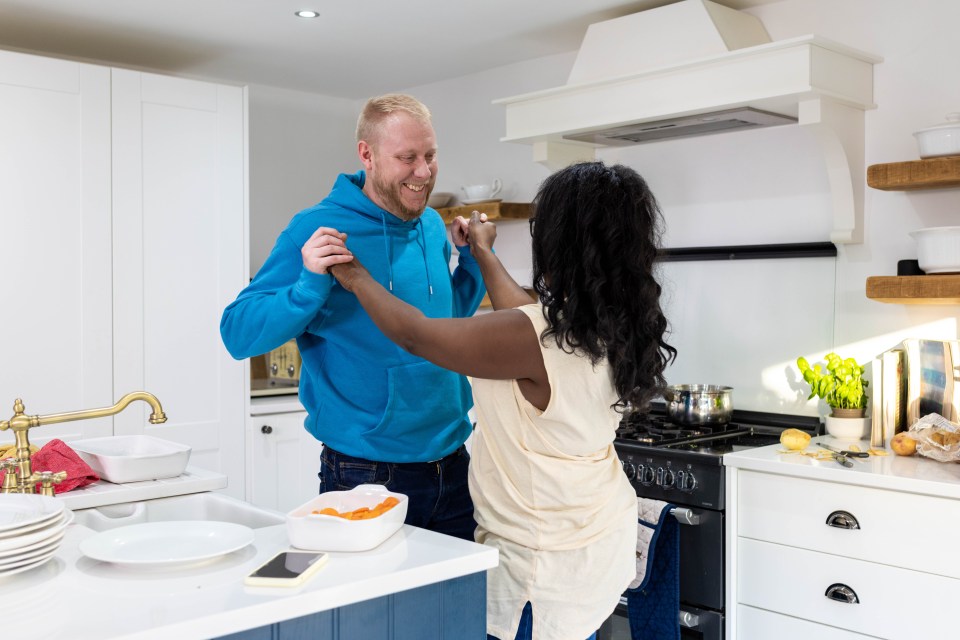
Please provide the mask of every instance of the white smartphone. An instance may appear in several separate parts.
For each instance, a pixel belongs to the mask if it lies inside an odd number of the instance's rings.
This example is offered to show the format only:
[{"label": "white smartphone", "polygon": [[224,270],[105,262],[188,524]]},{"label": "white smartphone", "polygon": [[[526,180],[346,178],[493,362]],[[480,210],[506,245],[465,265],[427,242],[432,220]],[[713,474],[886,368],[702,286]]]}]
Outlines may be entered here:
[{"label": "white smartphone", "polygon": [[278,553],[245,578],[244,583],[251,586],[272,586],[293,587],[302,585],[322,567],[328,561],[328,554],[323,552],[315,552],[287,550]]}]

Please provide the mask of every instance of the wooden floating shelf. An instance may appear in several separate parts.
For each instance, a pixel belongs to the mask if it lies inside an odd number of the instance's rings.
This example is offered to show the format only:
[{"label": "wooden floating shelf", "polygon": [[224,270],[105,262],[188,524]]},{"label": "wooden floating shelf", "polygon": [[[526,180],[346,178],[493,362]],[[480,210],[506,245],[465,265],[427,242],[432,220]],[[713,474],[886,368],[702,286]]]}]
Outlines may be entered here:
[{"label": "wooden floating shelf", "polygon": [[531,203],[499,202],[489,202],[467,205],[438,208],[437,211],[447,225],[458,216],[469,218],[473,211],[487,214],[489,220],[504,219],[526,219],[531,216],[532,208]]},{"label": "wooden floating shelf", "polygon": [[866,287],[866,294],[867,298],[886,303],[911,304],[960,304],[960,274],[950,274],[938,275],[933,274],[917,276],[875,276],[867,278]]},{"label": "wooden floating shelf", "polygon": [[888,191],[897,191],[960,187],[960,156],[948,156],[911,161],[871,165],[867,171],[867,183],[872,188]]}]

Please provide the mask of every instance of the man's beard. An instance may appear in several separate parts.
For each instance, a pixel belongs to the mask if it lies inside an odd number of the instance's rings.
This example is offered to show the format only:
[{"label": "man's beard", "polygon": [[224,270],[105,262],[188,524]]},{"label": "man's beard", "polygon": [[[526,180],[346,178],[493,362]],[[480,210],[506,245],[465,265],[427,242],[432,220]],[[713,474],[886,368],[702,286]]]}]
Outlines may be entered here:
[{"label": "man's beard", "polygon": [[[404,187],[400,184],[395,185],[382,182],[375,177],[371,176],[370,179],[373,190],[386,209],[407,222],[421,216],[426,206],[426,198],[424,201],[424,205],[418,209],[412,209],[403,204],[400,192]],[[425,185],[425,189],[433,190],[431,186]],[[429,198],[429,190],[427,195]]]}]

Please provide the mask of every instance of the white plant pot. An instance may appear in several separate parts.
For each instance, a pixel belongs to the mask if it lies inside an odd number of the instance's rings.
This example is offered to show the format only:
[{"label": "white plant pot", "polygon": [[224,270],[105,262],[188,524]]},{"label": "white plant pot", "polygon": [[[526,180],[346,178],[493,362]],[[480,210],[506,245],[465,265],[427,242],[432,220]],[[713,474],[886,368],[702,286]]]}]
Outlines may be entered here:
[{"label": "white plant pot", "polygon": [[826,433],[838,439],[849,440],[862,440],[869,439],[870,433],[871,421],[870,417],[849,418],[841,418],[830,416],[825,416]]}]

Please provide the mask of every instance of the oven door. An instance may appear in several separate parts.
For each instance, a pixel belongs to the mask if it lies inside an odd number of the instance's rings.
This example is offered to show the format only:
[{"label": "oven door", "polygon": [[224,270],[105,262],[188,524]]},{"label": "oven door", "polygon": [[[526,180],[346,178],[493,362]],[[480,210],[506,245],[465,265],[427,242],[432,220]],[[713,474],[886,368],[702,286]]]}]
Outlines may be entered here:
[{"label": "oven door", "polygon": [[[681,638],[685,640],[722,640],[724,623],[723,616],[719,612],[699,609],[685,604],[681,604],[679,617],[681,633]],[[622,598],[614,613],[601,627],[597,633],[597,640],[634,640],[631,635],[627,609],[626,599]]]},{"label": "oven door", "polygon": [[679,532],[680,602],[704,608],[722,610],[724,606],[724,514],[720,511],[690,507],[678,507],[674,513],[680,524]]}]

